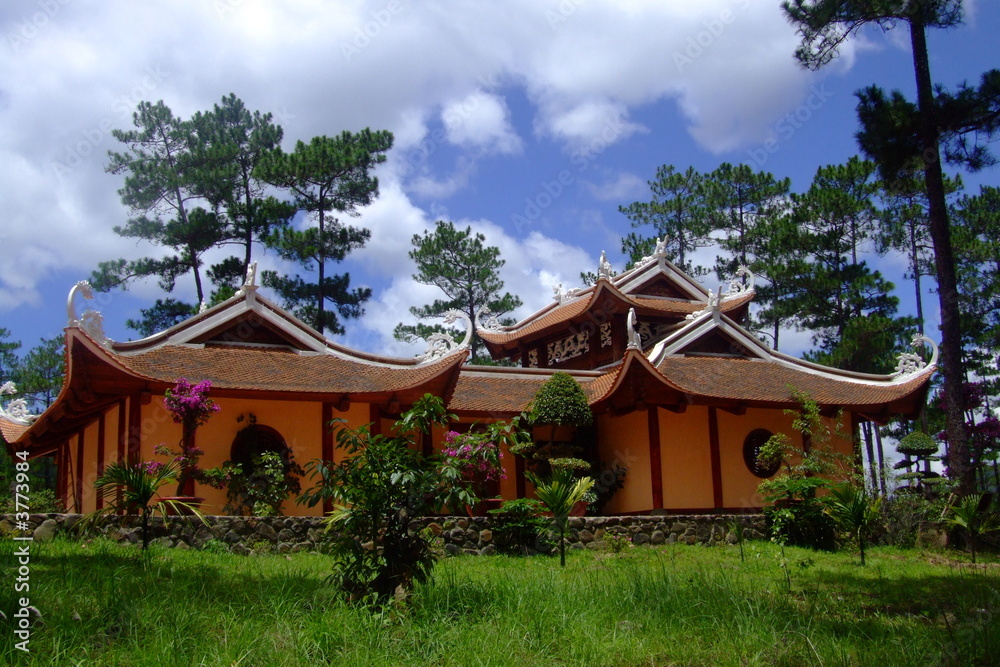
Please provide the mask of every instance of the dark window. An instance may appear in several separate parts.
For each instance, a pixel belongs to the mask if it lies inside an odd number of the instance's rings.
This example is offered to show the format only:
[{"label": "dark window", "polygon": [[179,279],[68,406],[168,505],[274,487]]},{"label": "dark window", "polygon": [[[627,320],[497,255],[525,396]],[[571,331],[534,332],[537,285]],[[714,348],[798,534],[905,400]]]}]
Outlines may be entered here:
[{"label": "dark window", "polygon": [[760,478],[768,478],[774,475],[778,470],[780,466],[780,461],[778,460],[771,462],[763,463],[758,460],[758,456],[762,447],[774,435],[769,431],[765,429],[755,429],[749,433],[744,442],[743,451],[744,460],[747,467],[754,475]]}]

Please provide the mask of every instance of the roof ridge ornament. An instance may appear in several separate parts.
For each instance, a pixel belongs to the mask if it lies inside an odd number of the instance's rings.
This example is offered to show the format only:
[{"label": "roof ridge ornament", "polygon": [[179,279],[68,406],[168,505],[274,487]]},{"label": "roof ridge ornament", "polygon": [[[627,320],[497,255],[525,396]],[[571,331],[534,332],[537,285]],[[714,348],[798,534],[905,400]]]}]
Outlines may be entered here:
[{"label": "roof ridge ornament", "polygon": [[739,297],[754,291],[755,287],[755,274],[745,265],[740,265],[736,271],[734,277],[729,281],[728,288],[721,296],[725,299],[730,299]]},{"label": "roof ridge ornament", "polygon": [[630,308],[626,319],[627,337],[627,349],[641,350],[641,338],[637,329],[638,325],[636,313],[634,308]]},{"label": "roof ridge ornament", "polygon": [[416,356],[420,363],[426,363],[438,360],[459,350],[469,348],[474,331],[473,322],[465,312],[456,309],[452,309],[435,317],[443,317],[445,324],[453,324],[459,319],[464,320],[466,325],[465,337],[461,343],[456,343],[454,339],[450,334],[443,332],[435,332],[427,337],[427,347],[424,353]]},{"label": "roof ridge ornament", "polygon": [[238,291],[238,295],[245,295],[248,301],[252,300],[255,293],[258,287],[256,283],[257,271],[257,262],[253,261],[248,266],[244,283]]},{"label": "roof ridge ornament", "polygon": [[643,257],[635,264],[633,268],[643,267],[650,264],[658,262],[661,259],[666,259],[666,250],[668,239],[665,235],[662,240],[657,237],[654,252],[652,255]]},{"label": "roof ridge ornament", "polygon": [[[30,426],[39,416],[30,413],[27,407],[27,403],[25,399],[21,398],[12,400],[6,409],[0,403],[0,417],[8,421],[19,425]],[[7,395],[14,396],[17,392],[15,382],[9,381],[0,385],[0,396]]]},{"label": "roof ridge ornament", "polygon": [[85,310],[80,317],[77,317],[75,306],[75,297],[78,292],[87,300],[94,300],[93,288],[88,281],[84,280],[76,283],[71,289],[67,298],[67,327],[78,328],[82,330],[102,346],[106,348],[110,347],[112,342],[105,334],[103,324],[103,317],[100,312],[92,309]]},{"label": "roof ridge ornament", "polygon": [[606,252],[602,250],[599,262],[598,273],[598,280],[602,279],[602,278],[610,281],[612,277],[612,267],[606,256]]},{"label": "roof ridge ornament", "polygon": [[684,320],[696,320],[710,314],[714,317],[721,312],[721,304],[725,297],[721,285],[716,293],[709,292],[706,304],[702,309],[691,313],[686,316]]},{"label": "roof ridge ornament", "polygon": [[585,290],[582,288],[572,288],[568,290],[564,290],[561,282],[552,285],[553,297],[556,302],[560,304],[564,303],[573,299],[580,295]]},{"label": "roof ridge ornament", "polygon": [[[503,326],[498,317],[494,315],[488,305],[482,305],[476,312],[475,329],[487,332],[500,332]],[[480,319],[483,315],[487,316],[485,323]]]},{"label": "roof ridge ornament", "polygon": [[932,350],[932,356],[930,362],[926,362],[918,353],[905,352],[901,353],[897,356],[897,366],[891,377],[902,377],[919,372],[929,366],[936,366],[939,354],[939,349],[935,341],[923,334],[916,334],[911,341],[911,345],[914,349],[921,345],[929,345]]}]

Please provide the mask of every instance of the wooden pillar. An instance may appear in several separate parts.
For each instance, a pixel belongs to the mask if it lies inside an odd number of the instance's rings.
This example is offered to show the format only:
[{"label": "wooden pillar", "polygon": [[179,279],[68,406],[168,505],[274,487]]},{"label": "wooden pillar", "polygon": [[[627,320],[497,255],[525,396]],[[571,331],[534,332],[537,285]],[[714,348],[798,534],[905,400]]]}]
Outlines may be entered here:
[{"label": "wooden pillar", "polygon": [[713,499],[714,507],[718,509],[723,507],[722,473],[721,468],[721,453],[719,437],[717,408],[713,407],[708,407],[709,423],[709,436],[711,463],[711,471],[713,491]]},{"label": "wooden pillar", "polygon": [[524,459],[520,456],[515,456],[515,476],[516,498],[524,498],[526,494],[525,465]]},{"label": "wooden pillar", "polygon": [[[106,413],[102,413],[99,417],[98,422],[98,433],[97,450],[96,454],[97,458],[97,473],[98,477],[103,474],[105,465],[105,448],[106,426]],[[96,501],[96,509],[102,509],[104,505],[103,496],[98,495]]]},{"label": "wooden pillar", "polygon": [[[124,464],[126,461],[128,442],[128,422],[129,414],[127,410],[127,399],[123,398],[119,400],[118,407],[117,440],[117,456],[116,460],[118,464]],[[117,493],[117,504],[121,508],[122,493],[120,487]],[[121,510],[117,513],[121,514]]]},{"label": "wooden pillar", "polygon": [[69,453],[69,443],[67,439],[58,449],[56,453],[58,477],[57,482],[57,497],[62,503],[65,510],[69,511],[69,497],[68,493],[70,468],[71,463]]},{"label": "wooden pillar", "polygon": [[654,405],[647,408],[651,482],[652,499],[653,509],[662,509],[664,505],[663,486],[663,477],[659,417],[659,408]]},{"label": "wooden pillar", "polygon": [[[321,416],[321,460],[332,463],[334,459],[334,438],[332,428],[330,424],[333,418],[333,404],[329,402],[324,401],[322,405]],[[324,499],[322,507],[322,511],[324,515],[332,512],[332,501],[329,499]]]},{"label": "wooden pillar", "polygon": [[77,434],[76,460],[74,464],[75,471],[74,490],[74,496],[75,510],[78,514],[83,512],[82,503],[83,477],[84,439],[84,431],[80,430]]},{"label": "wooden pillar", "polygon": [[[193,428],[183,433],[182,440],[184,449],[190,449],[197,446],[196,442],[197,428]],[[193,497],[195,496],[195,480],[192,478],[187,478],[179,489],[179,495]]]},{"label": "wooden pillar", "polygon": [[117,441],[117,463],[123,463],[126,459],[126,452],[128,439],[127,436],[127,421],[128,417],[127,408],[127,400],[123,398],[119,401],[118,406]]},{"label": "wooden pillar", "polygon": [[370,432],[373,435],[381,435],[381,409],[377,404],[371,403],[369,407],[371,427]]},{"label": "wooden pillar", "polygon": [[129,399],[128,422],[127,462],[132,465],[137,465],[140,461],[142,427],[141,422],[141,397],[139,392],[135,392]]}]

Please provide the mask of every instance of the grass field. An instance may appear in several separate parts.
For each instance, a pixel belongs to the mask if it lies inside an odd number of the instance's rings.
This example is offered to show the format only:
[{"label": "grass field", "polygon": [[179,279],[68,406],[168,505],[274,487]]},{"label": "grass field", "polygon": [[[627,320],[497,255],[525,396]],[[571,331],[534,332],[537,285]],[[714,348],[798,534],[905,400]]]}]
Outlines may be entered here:
[{"label": "grass field", "polygon": [[[974,567],[961,554],[874,549],[864,569],[852,553],[826,554],[762,543],[747,543],[745,564],[737,547],[675,546],[631,549],[622,554],[573,551],[564,570],[555,558],[461,557],[440,561],[433,582],[418,588],[406,603],[380,612],[345,605],[324,580],[330,569],[330,557],[316,554],[238,556],[230,554],[153,548],[144,556],[135,547],[99,540],[86,545],[58,541],[31,545],[29,600],[43,615],[31,631],[28,654],[16,649],[13,614],[19,609],[12,576],[5,576],[0,606],[8,618],[1,622],[0,657],[4,664],[75,665],[514,665],[521,667],[540,665],[988,665],[1000,662],[1000,566],[993,557]],[[6,538],[0,547],[6,573],[16,573],[15,543]]]}]

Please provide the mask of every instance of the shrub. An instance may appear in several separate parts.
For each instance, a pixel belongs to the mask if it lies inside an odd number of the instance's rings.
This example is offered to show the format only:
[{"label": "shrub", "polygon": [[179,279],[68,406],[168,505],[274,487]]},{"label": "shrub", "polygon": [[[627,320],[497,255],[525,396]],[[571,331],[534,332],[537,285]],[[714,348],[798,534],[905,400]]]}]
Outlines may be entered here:
[{"label": "shrub", "polygon": [[761,483],[757,489],[771,506],[764,508],[766,524],[773,540],[785,544],[828,550],[836,549],[836,525],[826,509],[825,501],[817,495],[817,490],[831,488],[830,478],[844,476],[845,457],[831,450],[830,441],[834,435],[841,435],[839,416],[833,430],[822,420],[818,404],[806,395],[793,390],[792,395],[800,404],[799,410],[785,410],[786,414],[794,416],[793,429],[811,441],[811,446],[805,451],[793,445],[789,436],[782,433],[772,436],[761,449],[758,457],[762,463],[780,462],[781,470],[776,476]]},{"label": "shrub", "polygon": [[500,508],[487,511],[493,518],[491,522],[495,544],[501,552],[512,554],[528,554],[532,548],[541,551],[545,550],[540,538],[549,521],[541,516],[544,507],[538,500],[522,498],[505,501]]},{"label": "shrub", "polygon": [[560,565],[565,567],[565,536],[568,526],[568,518],[573,506],[583,498],[593,485],[593,481],[590,477],[575,478],[571,468],[556,468],[551,478],[543,480],[529,474],[529,479],[536,487],[535,492],[539,499],[552,514],[552,523],[559,538]]},{"label": "shrub", "polygon": [[827,511],[842,530],[848,532],[858,543],[860,551],[861,565],[865,566],[865,547],[872,533],[877,527],[880,516],[880,507],[882,499],[871,497],[863,487],[850,484],[844,484],[831,489],[830,496],[827,502]]},{"label": "shrub", "polygon": [[566,373],[556,372],[537,392],[529,409],[530,422],[534,425],[556,425],[587,426],[593,422],[593,416],[586,395],[576,380]]},{"label": "shrub", "polygon": [[414,584],[426,581],[431,573],[436,559],[428,531],[418,531],[413,521],[444,509],[474,505],[476,501],[472,484],[463,478],[463,459],[442,455],[424,456],[415,445],[418,440],[428,436],[433,425],[445,425],[454,417],[446,412],[440,398],[426,394],[401,416],[391,436],[370,433],[368,426],[352,429],[345,427],[342,420],[334,420],[336,445],[347,454],[341,462],[313,461],[307,466],[316,482],[298,501],[312,506],[325,500],[334,501],[335,507],[326,524],[333,532],[331,548],[336,560],[332,581],[353,601],[363,601],[383,605],[399,595],[406,595]]},{"label": "shrub", "polygon": [[303,469],[295,463],[291,453],[287,453],[287,462],[278,452],[266,451],[253,457],[250,470],[244,471],[242,465],[234,464],[229,467],[226,511],[233,513],[261,516],[281,515],[283,502],[301,490],[299,475],[305,474]]},{"label": "shrub", "polygon": [[106,506],[89,514],[79,524],[83,530],[97,524],[104,518],[120,511],[129,516],[138,515],[141,522],[143,551],[148,547],[150,535],[149,518],[156,513],[166,518],[170,512],[194,514],[204,521],[200,513],[189,504],[174,500],[156,499],[160,487],[176,480],[179,474],[179,465],[174,459],[165,464],[157,462],[144,462],[133,464],[114,462],[109,464],[101,475],[94,483],[94,488]]},{"label": "shrub", "polygon": [[618,554],[633,546],[632,542],[630,537],[626,535],[617,533],[607,533],[604,537],[604,542],[613,553]]}]

